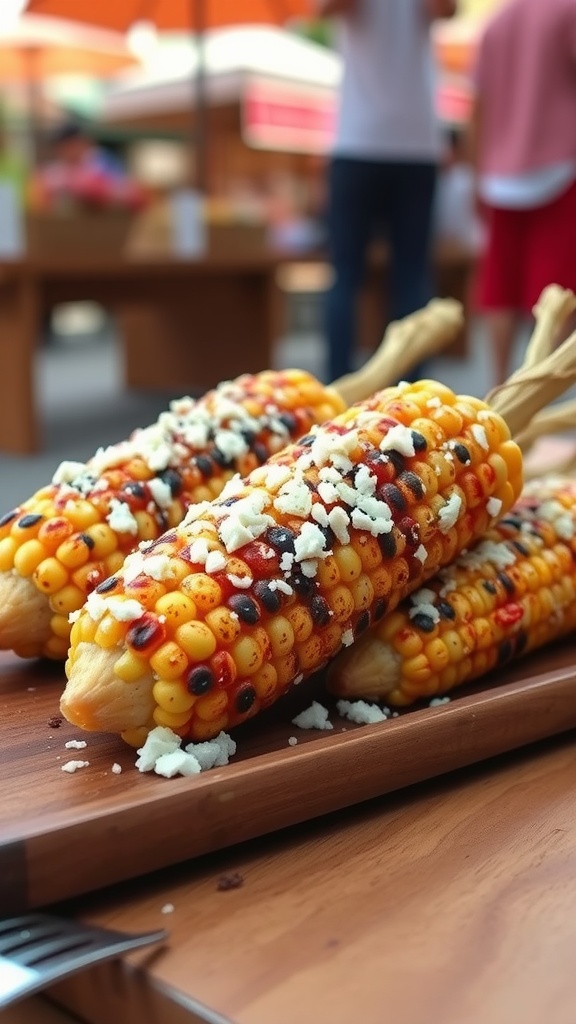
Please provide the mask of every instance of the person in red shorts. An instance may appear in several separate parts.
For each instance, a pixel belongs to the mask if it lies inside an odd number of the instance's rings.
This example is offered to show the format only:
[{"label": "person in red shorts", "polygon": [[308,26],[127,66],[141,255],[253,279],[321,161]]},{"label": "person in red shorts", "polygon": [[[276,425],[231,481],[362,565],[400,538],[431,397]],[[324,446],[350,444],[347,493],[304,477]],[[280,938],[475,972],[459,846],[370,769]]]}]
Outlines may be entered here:
[{"label": "person in red shorts", "polygon": [[479,42],[475,71],[475,99],[471,124],[472,154],[476,170],[478,197],[486,218],[487,242],[480,260],[477,284],[478,306],[486,317],[496,385],[508,376],[516,333],[522,319],[529,316],[543,287],[553,282],[576,291],[576,0],[509,0],[487,24]]}]

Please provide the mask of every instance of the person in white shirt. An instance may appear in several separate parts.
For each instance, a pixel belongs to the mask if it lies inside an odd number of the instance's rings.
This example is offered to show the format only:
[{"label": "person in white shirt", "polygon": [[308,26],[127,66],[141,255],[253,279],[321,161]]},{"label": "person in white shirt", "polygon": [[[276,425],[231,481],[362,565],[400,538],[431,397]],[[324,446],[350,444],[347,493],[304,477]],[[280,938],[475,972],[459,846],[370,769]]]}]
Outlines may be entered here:
[{"label": "person in white shirt", "polygon": [[362,284],[369,245],[375,235],[384,232],[390,248],[390,318],[399,319],[426,304],[431,294],[429,259],[436,173],[441,151],[440,127],[435,110],[435,70],[430,35],[431,20],[454,15],[457,0],[314,0],[317,15],[339,17],[341,51],[344,65],[336,133],[328,170],[328,200],[327,219],[329,254],[335,277],[326,299],[326,331],[328,346],[327,379],[334,380],[353,369],[357,295]]}]

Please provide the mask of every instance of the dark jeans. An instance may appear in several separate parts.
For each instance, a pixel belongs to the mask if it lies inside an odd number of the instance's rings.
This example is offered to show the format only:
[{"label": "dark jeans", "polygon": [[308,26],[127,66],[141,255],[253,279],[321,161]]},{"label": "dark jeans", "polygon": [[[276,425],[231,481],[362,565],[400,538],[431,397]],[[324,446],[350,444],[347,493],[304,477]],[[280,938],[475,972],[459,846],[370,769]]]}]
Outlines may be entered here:
[{"label": "dark jeans", "polygon": [[430,238],[437,165],[428,162],[377,161],[337,157],[331,161],[329,172],[328,234],[329,254],[334,273],[334,282],[327,295],[326,310],[326,329],[328,344],[328,380],[332,381],[351,371],[356,331],[356,307],[359,290],[363,282],[369,245],[376,234],[384,235],[390,246],[391,257],[390,278],[390,318],[396,320],[426,305],[432,294],[429,263]]}]

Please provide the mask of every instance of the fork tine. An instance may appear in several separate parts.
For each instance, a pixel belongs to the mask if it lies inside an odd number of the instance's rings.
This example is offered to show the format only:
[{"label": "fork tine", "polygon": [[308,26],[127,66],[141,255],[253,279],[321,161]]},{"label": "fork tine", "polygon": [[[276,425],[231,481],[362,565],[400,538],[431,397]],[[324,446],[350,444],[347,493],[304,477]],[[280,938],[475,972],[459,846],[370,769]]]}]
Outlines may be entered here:
[{"label": "fork tine", "polygon": [[165,940],[168,934],[163,930],[135,935],[97,928],[39,913],[0,921],[0,1009],[26,996],[43,989],[58,980],[103,961],[116,958],[133,949]]}]

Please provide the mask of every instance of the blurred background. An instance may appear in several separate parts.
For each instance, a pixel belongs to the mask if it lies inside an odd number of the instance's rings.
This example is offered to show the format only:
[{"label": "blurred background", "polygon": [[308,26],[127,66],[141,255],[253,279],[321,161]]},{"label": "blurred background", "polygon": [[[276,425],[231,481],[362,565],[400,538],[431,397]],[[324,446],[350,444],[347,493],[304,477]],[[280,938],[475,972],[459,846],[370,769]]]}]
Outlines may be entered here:
[{"label": "blurred background", "polygon": [[[4,368],[0,384],[0,495],[5,510],[48,480],[61,458],[87,458],[98,446],[123,438],[135,427],[152,421],[171,397],[196,392],[245,370],[296,364],[325,375],[322,305],[330,280],[324,217],[326,163],[334,128],[342,66],[332,22],[311,19],[307,2],[211,3],[207,0],[157,0],[145,21],[138,14],[143,5],[127,0],[2,0],[0,7],[0,338]],[[460,0],[456,17],[433,25],[436,106],[446,148],[437,198],[433,264],[435,293],[460,297],[467,309],[466,328],[455,346],[427,369],[460,390],[481,395],[490,388],[490,372],[481,328],[471,311],[470,294],[481,235],[475,216],[470,173],[460,146],[471,110],[471,71],[478,34],[499,0]],[[387,321],[387,244],[375,243],[362,291],[354,358],[359,365],[378,344]],[[459,185],[451,192],[452,171],[457,164]]]}]

